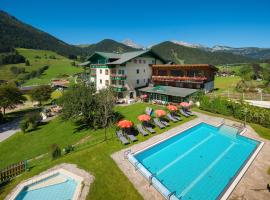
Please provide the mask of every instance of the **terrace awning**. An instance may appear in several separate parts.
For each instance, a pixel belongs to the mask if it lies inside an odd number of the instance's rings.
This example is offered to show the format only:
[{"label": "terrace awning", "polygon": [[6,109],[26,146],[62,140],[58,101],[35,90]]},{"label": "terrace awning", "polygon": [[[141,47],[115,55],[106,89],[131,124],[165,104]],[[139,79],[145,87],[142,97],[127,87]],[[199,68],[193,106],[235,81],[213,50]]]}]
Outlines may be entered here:
[{"label": "terrace awning", "polygon": [[198,91],[197,89],[183,88],[168,86],[158,86],[154,87],[147,87],[139,89],[140,92],[151,93],[167,95],[172,96],[180,97],[184,98],[189,96]]}]

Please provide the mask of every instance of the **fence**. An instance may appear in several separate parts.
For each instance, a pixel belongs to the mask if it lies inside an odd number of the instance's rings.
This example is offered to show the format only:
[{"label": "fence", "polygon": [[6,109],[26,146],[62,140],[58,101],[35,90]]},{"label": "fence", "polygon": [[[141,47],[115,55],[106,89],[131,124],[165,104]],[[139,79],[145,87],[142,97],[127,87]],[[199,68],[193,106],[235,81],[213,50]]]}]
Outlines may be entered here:
[{"label": "fence", "polygon": [[15,164],[13,164],[5,168],[0,170],[0,183],[2,183],[9,180],[14,177],[20,174],[26,170],[27,168],[27,161],[21,161]]},{"label": "fence", "polygon": [[270,101],[270,94],[258,93],[243,93],[233,92],[229,91],[231,92],[214,93],[209,93],[208,95],[211,97],[216,97],[221,96],[219,97],[224,97],[237,100],[243,99],[244,100],[249,100],[266,101]]}]

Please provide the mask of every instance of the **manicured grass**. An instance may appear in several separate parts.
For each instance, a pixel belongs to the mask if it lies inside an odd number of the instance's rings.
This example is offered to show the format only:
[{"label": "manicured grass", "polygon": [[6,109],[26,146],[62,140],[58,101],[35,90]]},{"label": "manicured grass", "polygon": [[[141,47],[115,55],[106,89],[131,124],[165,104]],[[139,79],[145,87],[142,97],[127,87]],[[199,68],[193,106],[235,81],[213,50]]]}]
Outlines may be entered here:
[{"label": "manicured grass", "polygon": [[[29,163],[32,168],[29,172],[25,172],[0,190],[0,199],[4,198],[10,191],[14,187],[22,180],[37,174],[59,163],[63,163],[63,162],[76,164],[81,168],[89,172],[95,176],[95,180],[91,188],[87,199],[105,200],[110,199],[128,199],[132,200],[143,199],[126,177],[117,166],[110,156],[111,154],[129,146],[123,146],[115,136],[115,127],[108,128],[108,140],[104,142],[104,130],[91,130],[75,133],[73,133],[75,126],[70,122],[63,122],[58,119],[55,119],[48,124],[41,127],[40,130],[34,131],[29,135],[19,133],[12,137],[8,140],[3,142],[0,146],[0,155],[1,165],[4,166],[8,163],[15,162],[23,158],[21,157],[30,158],[39,154],[48,152],[50,144],[55,143],[59,144],[62,148],[65,145],[74,143],[85,136],[90,136],[90,139],[76,148],[75,152],[53,161],[49,156],[36,160],[34,160]],[[165,107],[153,105],[149,105],[144,103],[138,103],[128,106],[118,106],[114,109],[117,111],[126,119],[132,120],[135,124],[138,123],[137,116],[145,112],[146,105],[156,109],[160,108],[165,110]],[[183,121],[176,123],[170,122],[171,126],[161,131],[156,128],[158,134],[183,123],[195,118],[196,117],[184,118],[183,116]],[[145,140],[155,135],[150,135],[146,137],[140,135],[136,135],[140,142]],[[12,159],[8,157],[12,155]]]},{"label": "manicured grass", "polygon": [[15,134],[3,142],[0,143],[0,169],[8,165],[19,161],[28,159],[33,158],[39,155],[47,152],[50,150],[50,146],[55,143],[62,147],[62,148],[69,144],[73,144],[74,143],[86,135],[89,131],[75,132],[75,127],[71,122],[63,121],[59,119],[55,119],[48,123],[49,124],[41,125],[37,130],[30,132],[24,133],[20,132]]},{"label": "manicured grass", "polygon": [[[37,70],[46,65],[49,65],[49,69],[44,72],[40,77],[31,79],[27,81],[26,81],[24,85],[33,85],[46,84],[50,83],[51,79],[59,77],[61,75],[72,75],[76,73],[82,72],[82,68],[76,67],[71,65],[72,60],[69,59],[59,55],[56,53],[51,51],[43,50],[38,50],[18,48],[19,49],[15,49],[28,60],[30,61],[30,66],[25,66],[24,62],[20,64],[15,64],[5,65],[0,68],[0,79],[7,80],[15,80],[19,77],[11,73],[10,69],[12,66],[23,67],[25,68],[26,72],[30,72],[34,70]],[[50,58],[50,56],[54,56],[56,58],[54,59]],[[36,56],[38,56],[41,58],[36,58]]]},{"label": "manicured grass", "polygon": [[236,76],[232,77],[216,77],[215,80],[215,88],[219,89],[215,92],[224,92],[229,90],[231,93],[231,91],[235,91],[235,88],[237,84],[241,79],[240,77]]},{"label": "manicured grass", "polygon": [[[260,125],[252,123],[249,123],[249,124],[256,132],[257,133],[263,138],[270,140],[270,129],[268,128],[266,128]],[[243,122],[243,121],[236,119],[231,116],[226,116],[214,113],[206,112],[208,111],[201,110],[197,108],[193,108],[194,111],[200,112],[211,116],[215,116],[224,118],[229,119],[234,121]]]}]

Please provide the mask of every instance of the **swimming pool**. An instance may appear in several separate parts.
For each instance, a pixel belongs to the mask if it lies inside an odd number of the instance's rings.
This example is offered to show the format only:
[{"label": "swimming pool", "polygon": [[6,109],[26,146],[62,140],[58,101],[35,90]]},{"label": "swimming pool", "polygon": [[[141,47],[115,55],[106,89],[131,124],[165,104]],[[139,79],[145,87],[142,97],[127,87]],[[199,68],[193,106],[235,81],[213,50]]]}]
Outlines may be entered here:
[{"label": "swimming pool", "polygon": [[227,126],[215,127],[205,123],[201,123],[181,133],[133,155],[128,156],[129,160],[149,181],[164,196],[168,199],[178,199],[185,200],[198,199],[211,200],[221,198],[226,190],[257,148],[260,142],[248,138],[237,134],[237,129]]},{"label": "swimming pool", "polygon": [[73,199],[74,193],[77,186],[77,182],[73,179],[72,178],[60,173],[58,173],[53,175],[34,183],[27,186],[23,188],[23,189],[18,195],[15,200],[46,200],[50,199],[59,200],[69,200]]}]

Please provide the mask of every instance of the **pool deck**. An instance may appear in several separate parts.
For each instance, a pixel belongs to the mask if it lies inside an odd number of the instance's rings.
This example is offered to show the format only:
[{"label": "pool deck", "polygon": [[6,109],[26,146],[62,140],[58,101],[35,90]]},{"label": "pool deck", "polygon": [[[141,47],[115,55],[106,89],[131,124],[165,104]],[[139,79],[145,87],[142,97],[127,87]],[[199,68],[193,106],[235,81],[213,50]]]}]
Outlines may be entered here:
[{"label": "pool deck", "polygon": [[[149,200],[160,200],[165,199],[154,187],[150,186],[148,182],[139,172],[135,170],[133,166],[124,156],[126,151],[136,152],[141,151],[146,148],[156,143],[166,139],[200,123],[203,122],[216,126],[218,126],[224,122],[229,125],[240,125],[240,123],[229,120],[217,117],[214,117],[196,112],[197,118],[169,130],[161,134],[156,135],[143,142],[139,143],[115,153],[111,155],[111,156],[118,166],[128,178],[144,199]],[[247,126],[245,132],[244,130],[242,135],[264,142],[264,144],[253,161],[246,171],[242,177],[238,177],[238,185],[236,182],[232,183],[237,185],[235,187],[232,191],[228,199],[237,200],[243,199],[248,200],[270,200],[270,192],[266,191],[266,186],[270,181],[270,176],[266,173],[270,165],[270,141],[262,138],[249,126]]]},{"label": "pool deck", "polygon": [[[30,185],[34,183],[38,183],[39,181],[47,178],[53,176],[58,173],[61,173],[77,181],[79,185],[76,187],[72,200],[85,200],[89,191],[90,191],[90,186],[91,184],[94,180],[94,176],[83,170],[78,168],[77,167],[76,165],[72,164],[63,163],[47,170],[39,174],[24,181],[23,181],[15,187],[12,191],[5,199],[6,200],[12,200],[16,199],[17,195],[21,192],[23,188]],[[53,180],[42,182],[37,186],[42,186],[46,187],[47,186],[56,184],[62,181],[57,179],[51,179]],[[33,189],[38,189],[36,188],[30,188]]]}]

